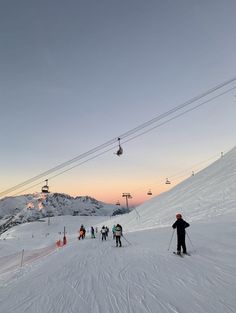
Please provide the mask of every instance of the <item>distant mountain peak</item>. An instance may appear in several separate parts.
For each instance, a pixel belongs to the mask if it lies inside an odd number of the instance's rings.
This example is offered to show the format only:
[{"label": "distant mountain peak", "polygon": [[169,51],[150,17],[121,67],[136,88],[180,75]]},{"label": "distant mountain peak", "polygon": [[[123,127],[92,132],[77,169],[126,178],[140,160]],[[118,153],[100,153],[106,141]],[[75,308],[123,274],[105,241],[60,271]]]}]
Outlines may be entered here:
[{"label": "distant mountain peak", "polygon": [[67,215],[96,216],[111,216],[117,208],[117,206],[112,204],[107,204],[97,200],[95,198],[88,196],[79,196],[73,197],[64,193],[35,193],[33,194],[29,194],[13,197],[7,197],[0,200],[0,228],[4,221],[5,220],[11,219],[11,225],[33,221],[50,216]]}]

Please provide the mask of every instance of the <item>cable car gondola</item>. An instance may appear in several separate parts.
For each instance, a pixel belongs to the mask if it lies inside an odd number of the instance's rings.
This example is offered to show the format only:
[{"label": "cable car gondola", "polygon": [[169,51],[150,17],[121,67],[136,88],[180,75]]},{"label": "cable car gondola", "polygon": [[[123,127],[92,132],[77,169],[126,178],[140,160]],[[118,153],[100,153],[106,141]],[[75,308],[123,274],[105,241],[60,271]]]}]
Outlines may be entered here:
[{"label": "cable car gondola", "polygon": [[42,193],[49,193],[48,179],[45,180],[46,184],[46,185],[43,186],[41,190],[42,190]]},{"label": "cable car gondola", "polygon": [[168,179],[167,177],[166,180],[165,184],[171,184],[171,183]]}]

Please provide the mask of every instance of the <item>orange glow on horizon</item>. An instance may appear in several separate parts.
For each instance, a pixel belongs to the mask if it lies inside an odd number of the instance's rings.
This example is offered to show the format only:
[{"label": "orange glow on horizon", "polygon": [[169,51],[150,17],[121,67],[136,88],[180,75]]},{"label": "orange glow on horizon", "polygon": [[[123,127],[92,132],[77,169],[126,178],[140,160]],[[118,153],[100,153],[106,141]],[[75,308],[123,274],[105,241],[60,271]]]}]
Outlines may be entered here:
[{"label": "orange glow on horizon", "polygon": [[[171,184],[165,184],[165,178],[161,178],[155,177],[160,182],[150,184],[150,179],[140,177],[140,179],[134,180],[121,180],[121,179],[106,181],[106,179],[101,180],[101,177],[95,177],[91,184],[91,178],[83,181],[71,180],[68,183],[65,179],[62,183],[62,181],[52,181],[50,185],[50,189],[51,193],[62,193],[70,195],[74,197],[79,196],[89,196],[105,203],[116,204],[118,200],[122,206],[126,206],[126,201],[122,194],[126,192],[130,193],[133,199],[129,199],[129,206],[131,207],[139,205],[159,195],[164,192],[168,191],[184,179],[175,180],[171,180]],[[41,193],[39,187],[39,190],[32,190],[28,193],[33,193],[38,196],[39,200],[44,200],[45,195]],[[152,195],[148,195],[149,190],[151,189]],[[39,205],[38,209],[42,209],[43,205]],[[21,193],[25,194],[26,192]]]},{"label": "orange glow on horizon", "polygon": [[[128,187],[114,186],[108,186],[104,184],[104,186],[99,185],[97,188],[86,189],[85,187],[78,192],[77,186],[73,186],[68,190],[63,190],[65,191],[59,190],[55,191],[51,190],[53,192],[60,192],[67,193],[73,197],[78,196],[89,196],[94,198],[99,201],[106,202],[104,203],[116,204],[118,200],[122,206],[126,206],[126,199],[121,195],[125,192],[129,192],[133,198],[129,200],[129,206],[136,206],[141,204],[160,194],[169,190],[179,183],[176,181],[168,186],[163,182],[163,186],[159,186],[155,188],[151,188],[137,186],[137,184],[133,185],[132,184]],[[146,195],[150,188],[153,195]]]}]

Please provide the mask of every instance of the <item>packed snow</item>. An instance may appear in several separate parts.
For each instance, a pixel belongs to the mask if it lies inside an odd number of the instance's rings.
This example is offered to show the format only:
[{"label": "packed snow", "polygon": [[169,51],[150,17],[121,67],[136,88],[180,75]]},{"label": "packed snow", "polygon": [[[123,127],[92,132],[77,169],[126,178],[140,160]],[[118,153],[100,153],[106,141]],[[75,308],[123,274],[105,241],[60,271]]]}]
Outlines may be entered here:
[{"label": "packed snow", "polygon": [[[129,214],[113,218],[90,216],[61,216],[16,226],[2,234],[0,242],[0,303],[1,313],[68,313],[98,313],[102,312],[121,313],[236,313],[235,291],[236,287],[236,251],[235,247],[236,223],[236,147],[232,151],[204,170],[180,184],[171,190],[141,205]],[[191,226],[187,229],[186,245],[190,256],[180,257],[172,253],[176,248],[176,233],[171,227],[178,211]],[[110,231],[107,241],[101,241],[100,232],[96,233],[96,238],[92,239],[89,232],[91,226],[98,226],[100,231],[102,225],[111,226],[119,222],[123,226],[124,234],[121,248],[116,248]],[[84,224],[88,231],[85,240],[77,240],[80,224]],[[63,237],[64,225],[66,229],[67,245],[57,248],[55,242]]]}]

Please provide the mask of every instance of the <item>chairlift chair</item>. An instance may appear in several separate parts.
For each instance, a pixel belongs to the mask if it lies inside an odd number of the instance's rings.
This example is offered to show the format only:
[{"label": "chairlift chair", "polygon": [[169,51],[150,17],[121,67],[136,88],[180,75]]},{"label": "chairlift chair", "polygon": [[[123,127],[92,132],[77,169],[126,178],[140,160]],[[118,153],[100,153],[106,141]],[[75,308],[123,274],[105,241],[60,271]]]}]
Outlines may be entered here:
[{"label": "chairlift chair", "polygon": [[46,184],[46,186],[45,184],[42,188],[42,193],[49,193],[48,179],[45,180]]},{"label": "chairlift chair", "polygon": [[152,195],[151,189],[149,189],[147,193],[147,195]]},{"label": "chairlift chair", "polygon": [[166,180],[165,184],[171,184],[171,183],[168,179],[167,177]]},{"label": "chairlift chair", "polygon": [[119,199],[116,203],[117,206],[121,206],[120,205]]},{"label": "chairlift chair", "polygon": [[118,138],[119,147],[116,153],[115,153],[117,156],[121,156],[123,153],[123,149],[120,144],[120,138]]}]

